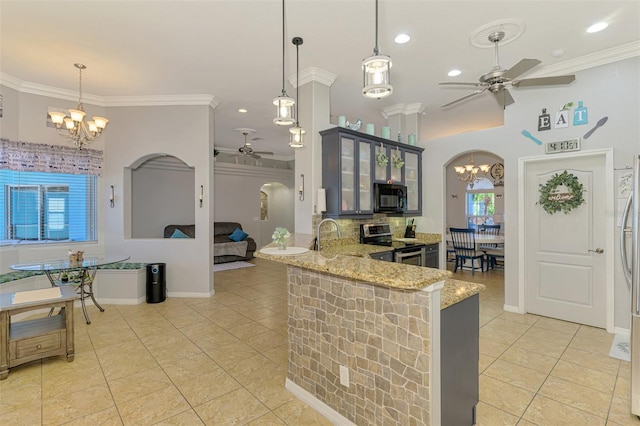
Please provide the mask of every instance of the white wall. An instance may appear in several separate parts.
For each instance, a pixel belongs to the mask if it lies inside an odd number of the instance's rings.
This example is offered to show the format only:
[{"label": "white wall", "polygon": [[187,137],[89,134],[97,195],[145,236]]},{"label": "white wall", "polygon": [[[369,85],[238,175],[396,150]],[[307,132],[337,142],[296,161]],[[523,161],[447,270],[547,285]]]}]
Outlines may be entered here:
[{"label": "white wall", "polygon": [[193,170],[165,170],[153,168],[147,168],[143,166],[131,171],[132,191],[132,213],[131,238],[164,238],[164,228],[168,225],[189,225],[194,223],[196,204],[194,194],[192,190],[195,186],[195,176]]},{"label": "white wall", "polygon": [[[640,59],[638,57],[575,73],[576,81],[568,87],[513,89],[512,93],[516,103],[505,109],[505,123],[503,127],[468,133],[426,142],[423,156],[424,200],[423,219],[427,232],[443,233],[445,224],[443,214],[445,165],[461,153],[478,150],[492,152],[504,159],[505,179],[504,195],[505,199],[506,244],[509,248],[505,255],[505,306],[518,307],[519,241],[518,206],[519,183],[517,178],[519,158],[544,155],[544,146],[539,146],[520,134],[525,128],[544,142],[564,140],[583,136],[603,116],[609,116],[608,122],[588,139],[582,141],[582,151],[614,147],[614,168],[621,168],[632,165],[632,155],[640,153],[640,132],[639,128],[640,94],[639,80],[640,70]],[[554,115],[560,106],[570,101],[583,101],[588,110],[590,124],[537,132],[537,118],[544,107]],[[619,264],[618,236],[616,234],[615,293],[615,326],[625,328],[629,326],[629,294]]]},{"label": "white wall", "polygon": [[270,185],[265,185],[260,189],[268,195],[268,207],[267,220],[261,221],[260,241],[259,248],[272,242],[271,236],[276,227],[285,227],[292,233],[294,229],[294,200],[298,195],[297,190],[276,182],[270,182]]},{"label": "white wall", "polygon": [[[180,296],[206,297],[213,291],[213,266],[211,213],[212,201],[206,198],[201,208],[197,202],[202,184],[206,195],[210,193],[212,156],[204,153],[212,153],[213,146],[212,123],[213,116],[209,106],[155,106],[151,107],[110,107],[106,115],[110,120],[108,131],[109,137],[105,154],[105,167],[102,182],[103,189],[114,184],[116,195],[116,207],[105,212],[105,245],[107,254],[128,254],[133,261],[148,262],[163,262],[167,264],[167,286],[169,295]],[[131,239],[126,237],[125,227],[131,220],[131,198],[130,175],[125,172],[141,158],[156,154],[165,154],[177,157],[194,169],[195,181],[189,192],[195,212],[196,239]]]},{"label": "white wall", "polygon": [[269,208],[280,212],[281,217],[272,216],[269,220],[275,223],[281,223],[291,231],[295,228],[293,220],[294,208],[292,193],[294,187],[292,170],[264,168],[224,163],[215,163],[214,170],[215,175],[214,196],[215,200],[214,219],[219,222],[228,221],[239,222],[243,228],[256,242],[258,248],[271,243],[270,236],[267,241],[263,241],[260,214],[260,191],[264,184],[274,182],[282,184],[287,189],[276,194],[274,200],[269,202]]}]

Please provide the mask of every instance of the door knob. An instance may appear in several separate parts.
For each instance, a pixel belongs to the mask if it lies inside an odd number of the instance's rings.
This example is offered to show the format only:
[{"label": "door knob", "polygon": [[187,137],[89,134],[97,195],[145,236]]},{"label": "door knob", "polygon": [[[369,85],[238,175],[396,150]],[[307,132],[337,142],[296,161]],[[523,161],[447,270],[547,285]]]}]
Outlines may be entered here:
[{"label": "door knob", "polygon": [[594,250],[589,249],[588,251],[590,252],[594,252],[600,254],[602,254],[604,251],[605,250],[601,248],[597,248]]}]

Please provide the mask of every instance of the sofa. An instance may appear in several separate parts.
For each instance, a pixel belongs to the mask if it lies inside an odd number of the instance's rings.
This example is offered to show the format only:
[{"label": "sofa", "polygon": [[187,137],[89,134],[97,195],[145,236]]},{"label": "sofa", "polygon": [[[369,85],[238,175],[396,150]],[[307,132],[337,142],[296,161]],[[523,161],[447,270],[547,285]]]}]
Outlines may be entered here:
[{"label": "sofa", "polygon": [[[230,235],[237,229],[243,230],[241,224],[236,222],[214,222],[214,228],[213,232],[214,240],[214,264],[221,263],[252,259],[257,246],[254,240],[249,235],[242,241],[237,242],[230,239]],[[177,229],[184,235],[180,238],[195,238],[195,225],[169,225],[164,228],[164,238],[171,238]]]},{"label": "sofa", "polygon": [[[242,241],[238,242],[233,241],[228,237],[238,228],[242,230],[241,224],[234,222],[214,222],[214,264],[221,263],[252,259],[257,246],[255,241],[249,236]],[[242,249],[245,245],[246,241],[246,253],[242,256]],[[229,254],[236,250],[237,254]]]}]

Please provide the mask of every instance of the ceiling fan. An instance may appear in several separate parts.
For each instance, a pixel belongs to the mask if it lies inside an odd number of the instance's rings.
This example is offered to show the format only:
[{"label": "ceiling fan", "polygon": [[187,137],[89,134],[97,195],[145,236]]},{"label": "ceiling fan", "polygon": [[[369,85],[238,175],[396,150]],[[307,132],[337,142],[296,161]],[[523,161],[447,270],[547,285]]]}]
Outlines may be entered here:
[{"label": "ceiling fan", "polygon": [[520,87],[541,86],[569,84],[575,80],[575,75],[556,76],[525,79],[515,79],[542,62],[536,59],[523,59],[508,70],[503,69],[499,64],[499,42],[504,39],[505,33],[501,31],[492,32],[488,37],[489,41],[494,44],[496,64],[490,72],[481,76],[478,83],[454,82],[443,82],[438,85],[450,85],[473,86],[479,88],[471,93],[440,106],[445,108],[472,97],[483,93],[488,90],[493,93],[500,106],[505,107],[515,102],[508,90],[508,87]]},{"label": "ceiling fan", "polygon": [[273,152],[263,151],[254,151],[251,142],[247,142],[247,135],[251,133],[255,133],[255,129],[243,128],[238,128],[233,130],[244,135],[244,145],[238,149],[239,154],[235,155],[250,156],[257,159],[261,158],[260,154],[267,155],[273,155]]}]

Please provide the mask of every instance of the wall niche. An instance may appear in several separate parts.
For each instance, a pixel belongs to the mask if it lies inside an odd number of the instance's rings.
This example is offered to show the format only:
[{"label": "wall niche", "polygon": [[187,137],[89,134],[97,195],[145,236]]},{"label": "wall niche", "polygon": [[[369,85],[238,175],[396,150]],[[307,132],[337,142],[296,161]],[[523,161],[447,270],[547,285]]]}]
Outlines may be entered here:
[{"label": "wall niche", "polygon": [[130,173],[130,217],[131,221],[130,238],[164,238],[164,228],[168,225],[190,225],[195,224],[196,195],[195,190],[195,168],[190,166],[175,156],[163,154],[152,154],[139,159],[124,174]]}]

